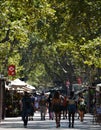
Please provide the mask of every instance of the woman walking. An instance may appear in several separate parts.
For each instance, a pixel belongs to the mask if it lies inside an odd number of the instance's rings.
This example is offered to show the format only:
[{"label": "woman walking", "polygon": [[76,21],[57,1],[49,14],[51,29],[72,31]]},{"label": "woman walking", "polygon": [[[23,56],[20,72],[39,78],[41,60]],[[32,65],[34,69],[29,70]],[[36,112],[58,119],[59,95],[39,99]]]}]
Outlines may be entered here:
[{"label": "woman walking", "polygon": [[70,95],[68,102],[68,108],[67,106],[68,110],[68,114],[69,124],[69,128],[72,127],[73,129],[74,125],[74,118],[77,107],[75,100],[73,99],[74,97],[74,92],[71,92]]},{"label": "woman walking", "polygon": [[45,120],[46,112],[47,104],[47,100],[45,95],[43,91],[42,94],[43,95],[41,95],[39,103],[40,109],[41,120]]},{"label": "woman walking", "polygon": [[56,128],[60,127],[61,113],[61,99],[60,95],[58,91],[56,91],[52,100],[53,112],[54,110],[55,116]]},{"label": "woman walking", "polygon": [[84,119],[84,115],[86,108],[86,106],[84,98],[82,94],[80,92],[78,102],[78,111],[80,120],[82,123]]},{"label": "woman walking", "polygon": [[54,116],[52,108],[52,94],[49,94],[49,96],[47,100],[48,104],[49,119],[52,120],[53,120]]}]

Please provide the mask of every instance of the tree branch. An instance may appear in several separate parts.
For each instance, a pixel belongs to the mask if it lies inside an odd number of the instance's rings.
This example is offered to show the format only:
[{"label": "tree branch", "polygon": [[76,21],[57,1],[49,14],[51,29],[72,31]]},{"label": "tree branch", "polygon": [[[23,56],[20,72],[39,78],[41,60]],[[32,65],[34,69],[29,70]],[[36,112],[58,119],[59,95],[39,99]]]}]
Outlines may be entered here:
[{"label": "tree branch", "polygon": [[10,30],[11,29],[7,30],[5,38],[0,41],[0,43],[5,43],[3,42],[9,41],[9,34]]}]

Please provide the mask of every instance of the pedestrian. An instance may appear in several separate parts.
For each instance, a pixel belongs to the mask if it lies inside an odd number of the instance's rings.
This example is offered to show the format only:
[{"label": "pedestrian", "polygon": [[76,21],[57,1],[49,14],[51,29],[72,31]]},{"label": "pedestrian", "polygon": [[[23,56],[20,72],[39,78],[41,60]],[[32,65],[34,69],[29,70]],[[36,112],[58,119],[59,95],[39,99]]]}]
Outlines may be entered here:
[{"label": "pedestrian", "polygon": [[86,107],[85,100],[82,94],[82,93],[79,94],[78,103],[78,110],[80,121],[83,122],[84,118],[85,110],[86,112]]},{"label": "pedestrian", "polygon": [[52,100],[52,104],[53,110],[55,114],[55,116],[56,128],[60,127],[61,113],[61,100],[60,93],[57,91],[56,91]]},{"label": "pedestrian", "polygon": [[34,96],[32,95],[30,95],[31,101],[31,109],[29,117],[29,120],[33,120],[34,112],[35,112],[34,107]]},{"label": "pedestrian", "polygon": [[22,105],[22,119],[24,123],[24,127],[27,127],[28,121],[28,116],[30,115],[31,107],[31,99],[28,93],[26,92],[24,92],[24,96],[23,96],[21,101],[22,103],[21,107]]},{"label": "pedestrian", "polygon": [[52,107],[52,94],[50,92],[48,99],[47,98],[48,106],[49,118],[51,120],[53,120],[54,116],[54,113]]},{"label": "pedestrian", "polygon": [[69,127],[69,128],[72,127],[73,129],[74,125],[74,121],[75,113],[77,108],[76,101],[74,99],[74,92],[72,90],[70,93],[70,96],[68,100],[68,106],[67,104],[68,113]]},{"label": "pedestrian", "polygon": [[45,95],[43,91],[42,94],[40,98],[39,104],[40,108],[41,120],[45,120],[46,111],[47,105],[47,100]]},{"label": "pedestrian", "polygon": [[67,104],[68,106],[67,102],[68,104],[68,99],[66,95],[65,95],[63,99],[63,104],[62,102],[63,108],[63,119],[67,119]]},{"label": "pedestrian", "polygon": [[34,96],[34,111],[38,111],[39,109],[39,97],[35,91]]}]

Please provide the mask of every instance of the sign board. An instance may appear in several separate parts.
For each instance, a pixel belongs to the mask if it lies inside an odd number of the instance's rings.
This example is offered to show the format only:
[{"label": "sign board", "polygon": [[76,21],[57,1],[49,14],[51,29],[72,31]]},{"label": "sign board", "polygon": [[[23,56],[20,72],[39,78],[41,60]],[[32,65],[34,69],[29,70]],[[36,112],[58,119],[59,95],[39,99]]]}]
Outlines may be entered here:
[{"label": "sign board", "polygon": [[8,75],[14,76],[15,74],[15,65],[9,65],[8,68]]}]

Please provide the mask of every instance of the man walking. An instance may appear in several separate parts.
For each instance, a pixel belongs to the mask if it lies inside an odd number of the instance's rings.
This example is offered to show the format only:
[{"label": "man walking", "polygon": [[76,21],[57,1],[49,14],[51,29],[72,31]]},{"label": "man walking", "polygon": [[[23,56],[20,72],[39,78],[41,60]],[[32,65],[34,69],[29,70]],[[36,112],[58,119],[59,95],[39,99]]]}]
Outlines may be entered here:
[{"label": "man walking", "polygon": [[24,123],[24,127],[27,127],[28,121],[28,116],[30,115],[31,107],[32,103],[31,105],[31,99],[28,93],[26,92],[25,92],[23,97],[22,100],[22,119]]}]

